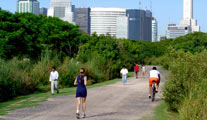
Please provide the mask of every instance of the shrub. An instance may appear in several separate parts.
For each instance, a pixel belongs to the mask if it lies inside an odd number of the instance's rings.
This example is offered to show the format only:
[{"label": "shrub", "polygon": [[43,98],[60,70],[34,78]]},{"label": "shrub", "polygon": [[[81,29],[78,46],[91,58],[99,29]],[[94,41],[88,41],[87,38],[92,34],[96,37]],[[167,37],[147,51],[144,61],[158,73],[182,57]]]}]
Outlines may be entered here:
[{"label": "shrub", "polygon": [[184,120],[188,119],[189,120],[202,120],[206,119],[206,108],[207,100],[206,102],[207,90],[206,88],[207,84],[206,78],[207,76],[207,62],[206,64],[207,58],[207,51],[204,50],[203,52],[194,54],[186,52],[180,51],[175,52],[170,54],[172,59],[169,66],[170,73],[168,78],[169,78],[168,82],[165,84],[164,89],[164,99],[168,105],[170,109],[175,111],[179,111],[180,119]]}]

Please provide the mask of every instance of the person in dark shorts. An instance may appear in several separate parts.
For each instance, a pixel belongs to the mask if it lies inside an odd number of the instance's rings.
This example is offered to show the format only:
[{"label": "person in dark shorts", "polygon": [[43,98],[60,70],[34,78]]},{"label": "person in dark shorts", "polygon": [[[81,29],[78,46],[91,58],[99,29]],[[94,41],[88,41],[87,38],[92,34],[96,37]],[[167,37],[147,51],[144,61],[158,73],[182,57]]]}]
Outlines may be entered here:
[{"label": "person in dark shorts", "polygon": [[82,68],[80,70],[80,75],[77,76],[74,82],[74,85],[77,85],[76,93],[77,105],[76,118],[79,119],[80,119],[80,111],[81,101],[82,103],[82,112],[83,110],[82,118],[85,118],[86,116],[85,112],[86,110],[86,103],[87,91],[86,87],[87,83],[87,77],[83,74],[85,74],[85,70],[86,69]]}]

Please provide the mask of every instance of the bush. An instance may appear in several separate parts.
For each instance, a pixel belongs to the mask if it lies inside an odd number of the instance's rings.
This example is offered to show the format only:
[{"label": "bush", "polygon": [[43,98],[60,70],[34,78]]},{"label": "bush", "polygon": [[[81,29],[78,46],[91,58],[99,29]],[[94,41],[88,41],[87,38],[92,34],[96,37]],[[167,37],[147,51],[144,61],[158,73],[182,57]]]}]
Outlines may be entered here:
[{"label": "bush", "polygon": [[32,64],[29,59],[19,60],[15,58],[9,61],[0,60],[0,65],[1,63],[0,70],[0,101],[4,101],[12,98],[19,95],[22,95],[30,93],[36,90],[38,83],[39,82],[34,79],[31,79],[29,72],[31,70],[32,66]]},{"label": "bush", "polygon": [[170,109],[170,110],[179,111],[180,118],[183,120],[189,119],[190,120],[202,120],[206,119],[206,106],[207,102],[206,100],[207,92],[206,85],[207,87],[207,82],[206,80],[207,76],[206,71],[207,73],[207,52],[205,49],[203,52],[194,54],[187,52],[179,51],[172,53],[171,54],[171,59],[169,70],[170,72],[168,82],[165,84],[164,89],[164,99],[168,105]]}]

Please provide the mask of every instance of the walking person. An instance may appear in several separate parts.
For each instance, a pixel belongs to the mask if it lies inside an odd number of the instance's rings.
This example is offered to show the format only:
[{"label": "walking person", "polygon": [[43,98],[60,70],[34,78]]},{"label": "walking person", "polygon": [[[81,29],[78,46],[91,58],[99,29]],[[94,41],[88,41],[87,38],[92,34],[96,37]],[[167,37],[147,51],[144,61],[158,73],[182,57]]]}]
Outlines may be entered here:
[{"label": "walking person", "polygon": [[122,78],[122,82],[124,86],[125,85],[127,81],[128,73],[128,71],[125,65],[124,65],[120,72]]},{"label": "walking person", "polygon": [[57,91],[57,94],[59,94],[58,81],[59,74],[58,73],[55,67],[52,67],[52,69],[50,75],[49,80],[51,83],[51,94],[54,95],[54,85]]},{"label": "walking person", "polygon": [[134,67],[134,70],[136,75],[136,79],[138,79],[139,66],[137,63]]},{"label": "walking person", "polygon": [[145,77],[146,72],[146,68],[144,64],[143,64],[141,68],[142,70],[142,76]]},{"label": "walking person", "polygon": [[86,110],[86,103],[87,91],[86,87],[87,83],[87,77],[83,74],[85,74],[85,70],[86,69],[82,68],[80,70],[80,75],[77,76],[74,82],[74,85],[77,85],[76,94],[77,103],[76,112],[76,118],[79,119],[80,119],[80,112],[81,102],[82,104],[82,112],[83,110],[82,118],[85,118],[86,116],[86,112],[85,114]]}]

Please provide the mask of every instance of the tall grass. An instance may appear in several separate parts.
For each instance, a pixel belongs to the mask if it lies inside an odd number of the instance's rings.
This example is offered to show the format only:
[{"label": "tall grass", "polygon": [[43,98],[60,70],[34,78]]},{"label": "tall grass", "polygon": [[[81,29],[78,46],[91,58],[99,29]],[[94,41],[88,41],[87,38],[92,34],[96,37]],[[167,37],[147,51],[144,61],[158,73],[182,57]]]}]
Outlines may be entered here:
[{"label": "tall grass", "polygon": [[170,73],[168,78],[169,78],[168,82],[165,84],[164,91],[164,99],[167,104],[168,104],[169,108],[170,109],[179,112],[179,116],[181,120],[206,120],[207,118],[207,78],[207,61],[207,51],[204,50],[203,52],[193,54],[188,52],[179,51],[170,53],[169,58],[172,60],[168,62],[169,66],[169,69]]},{"label": "tall grass", "polygon": [[[79,73],[79,69],[82,67],[86,69],[86,75],[88,78],[88,84],[92,84],[101,82],[106,81],[109,75],[104,73],[107,73],[103,70],[109,69],[105,67],[101,59],[96,57],[86,63],[83,64],[78,61],[71,59],[67,57],[62,61],[59,59],[57,55],[52,57],[51,57],[49,53],[45,54],[44,54],[38,62],[34,62],[29,59],[19,59],[15,58],[11,60],[7,60],[7,61],[0,59],[0,101],[5,101],[13,98],[20,95],[24,95],[36,92],[42,92],[50,90],[49,75],[52,67],[54,66],[56,67],[58,71],[60,76],[59,78],[60,88],[67,87],[71,87],[75,86],[73,84],[76,77]],[[106,69],[102,69],[104,66]],[[111,72],[110,68],[109,70],[106,70]]]}]

